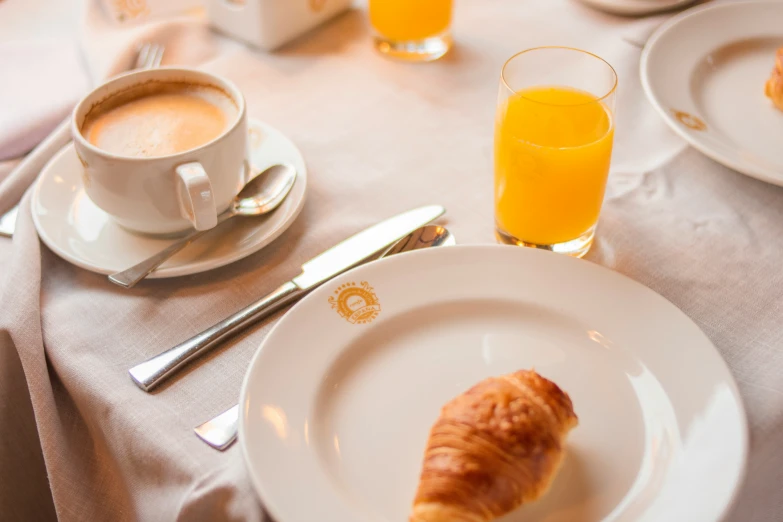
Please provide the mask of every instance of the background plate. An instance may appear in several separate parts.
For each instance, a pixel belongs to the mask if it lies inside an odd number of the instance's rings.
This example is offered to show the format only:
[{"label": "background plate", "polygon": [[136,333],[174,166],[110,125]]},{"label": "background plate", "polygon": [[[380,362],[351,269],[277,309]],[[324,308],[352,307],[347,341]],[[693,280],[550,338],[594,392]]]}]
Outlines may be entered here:
[{"label": "background plate", "polygon": [[681,8],[696,2],[698,0],[579,0],[592,7],[607,12],[627,16],[638,16],[651,14],[659,12]]},{"label": "background plate", "polygon": [[783,46],[783,2],[738,2],[710,5],[681,14],[660,28],[650,39],[642,55],[641,68],[642,83],[648,97],[672,129],[703,153],[728,167],[755,178],[783,186],[783,111],[776,109],[764,93],[764,86],[774,66],[776,48]]}]

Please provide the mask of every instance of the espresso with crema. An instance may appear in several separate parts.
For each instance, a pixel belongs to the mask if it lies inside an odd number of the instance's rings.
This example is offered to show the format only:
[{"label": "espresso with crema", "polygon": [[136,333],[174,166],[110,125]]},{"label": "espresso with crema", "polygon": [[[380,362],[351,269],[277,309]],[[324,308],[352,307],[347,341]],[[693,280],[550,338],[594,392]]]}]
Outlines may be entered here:
[{"label": "espresso with crema", "polygon": [[135,87],[111,97],[90,110],[81,128],[82,135],[93,145],[107,152],[126,157],[150,158],[170,155],[198,148],[223,134],[237,119],[238,110],[233,100],[225,93],[216,87],[183,83],[163,83],[153,82]]}]

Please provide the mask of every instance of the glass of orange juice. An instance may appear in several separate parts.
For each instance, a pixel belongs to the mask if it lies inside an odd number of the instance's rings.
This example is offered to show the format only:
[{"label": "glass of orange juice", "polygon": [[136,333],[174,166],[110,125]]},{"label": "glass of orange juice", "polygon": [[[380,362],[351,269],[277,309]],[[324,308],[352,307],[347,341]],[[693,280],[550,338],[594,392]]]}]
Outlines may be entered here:
[{"label": "glass of orange juice", "polygon": [[617,76],[614,70],[605,60],[585,51],[560,47],[542,47],[521,52],[509,59],[502,68],[495,132],[495,209],[496,235],[501,243],[545,249],[580,257],[587,253],[592,243],[601,208],[610,165],[614,133],[614,112]]},{"label": "glass of orange juice", "polygon": [[369,0],[370,21],[375,31],[375,45],[380,52],[386,55],[410,61],[429,61],[438,59],[447,53],[452,44],[450,29],[452,14],[453,0]]}]

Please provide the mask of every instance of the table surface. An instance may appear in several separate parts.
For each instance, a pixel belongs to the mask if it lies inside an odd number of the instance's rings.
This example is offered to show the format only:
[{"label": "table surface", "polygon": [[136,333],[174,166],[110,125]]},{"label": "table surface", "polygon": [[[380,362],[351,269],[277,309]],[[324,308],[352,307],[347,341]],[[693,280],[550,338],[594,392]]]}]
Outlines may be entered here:
[{"label": "table surface", "polygon": [[137,40],[160,37],[168,40],[168,62],[196,65],[231,78],[245,92],[250,114],[282,130],[301,147],[309,166],[309,197],[302,215],[282,237],[263,251],[230,266],[204,274],[145,283],[128,292],[111,285],[103,277],[67,264],[39,243],[30,217],[28,193],[13,241],[0,238],[0,463],[5,479],[0,487],[0,511],[13,520],[263,520],[263,511],[249,484],[238,445],[221,454],[195,438],[192,428],[235,403],[248,362],[275,319],[265,322],[188,368],[180,377],[152,394],[141,393],[128,378],[127,368],[177,343],[253,301],[293,275],[302,262],[354,232],[408,208],[436,202],[448,207],[445,223],[461,243],[493,243],[492,153],[493,121],[500,68],[507,57],[524,48],[556,44],[584,48],[602,56],[616,67],[620,80],[615,155],[597,240],[586,261],[599,263],[632,277],[673,301],[707,333],[730,366],[745,401],[752,434],[747,478],[729,521],[774,522],[783,519],[783,350],[783,290],[779,261],[783,254],[783,189],[741,176],[688,148],[668,130],[642,94],[638,77],[639,50],[625,36],[649,29],[646,22],[600,14],[570,0],[457,0],[454,28],[457,47],[439,63],[413,65],[385,60],[373,51],[363,9],[351,11],[273,54],[260,53],[211,33],[197,17],[115,29],[101,23],[95,0],[42,10],[43,1],[6,0],[0,4],[0,45],[9,39],[47,37],[80,44],[93,80],[106,76]]}]

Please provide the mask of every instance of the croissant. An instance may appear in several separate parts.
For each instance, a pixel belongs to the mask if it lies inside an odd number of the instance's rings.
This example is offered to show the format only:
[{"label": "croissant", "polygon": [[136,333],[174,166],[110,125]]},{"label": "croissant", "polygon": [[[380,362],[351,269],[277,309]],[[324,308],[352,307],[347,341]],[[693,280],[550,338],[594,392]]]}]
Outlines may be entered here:
[{"label": "croissant", "polygon": [[547,491],[563,459],[565,436],[578,422],[569,396],[556,385],[533,371],[522,370],[505,376],[488,378],[444,406],[429,435],[420,481],[409,522],[488,522],[540,497]]},{"label": "croissant", "polygon": [[781,111],[783,108],[783,47],[777,50],[776,59],[776,64],[771,76],[767,82],[765,88],[765,93]]}]

